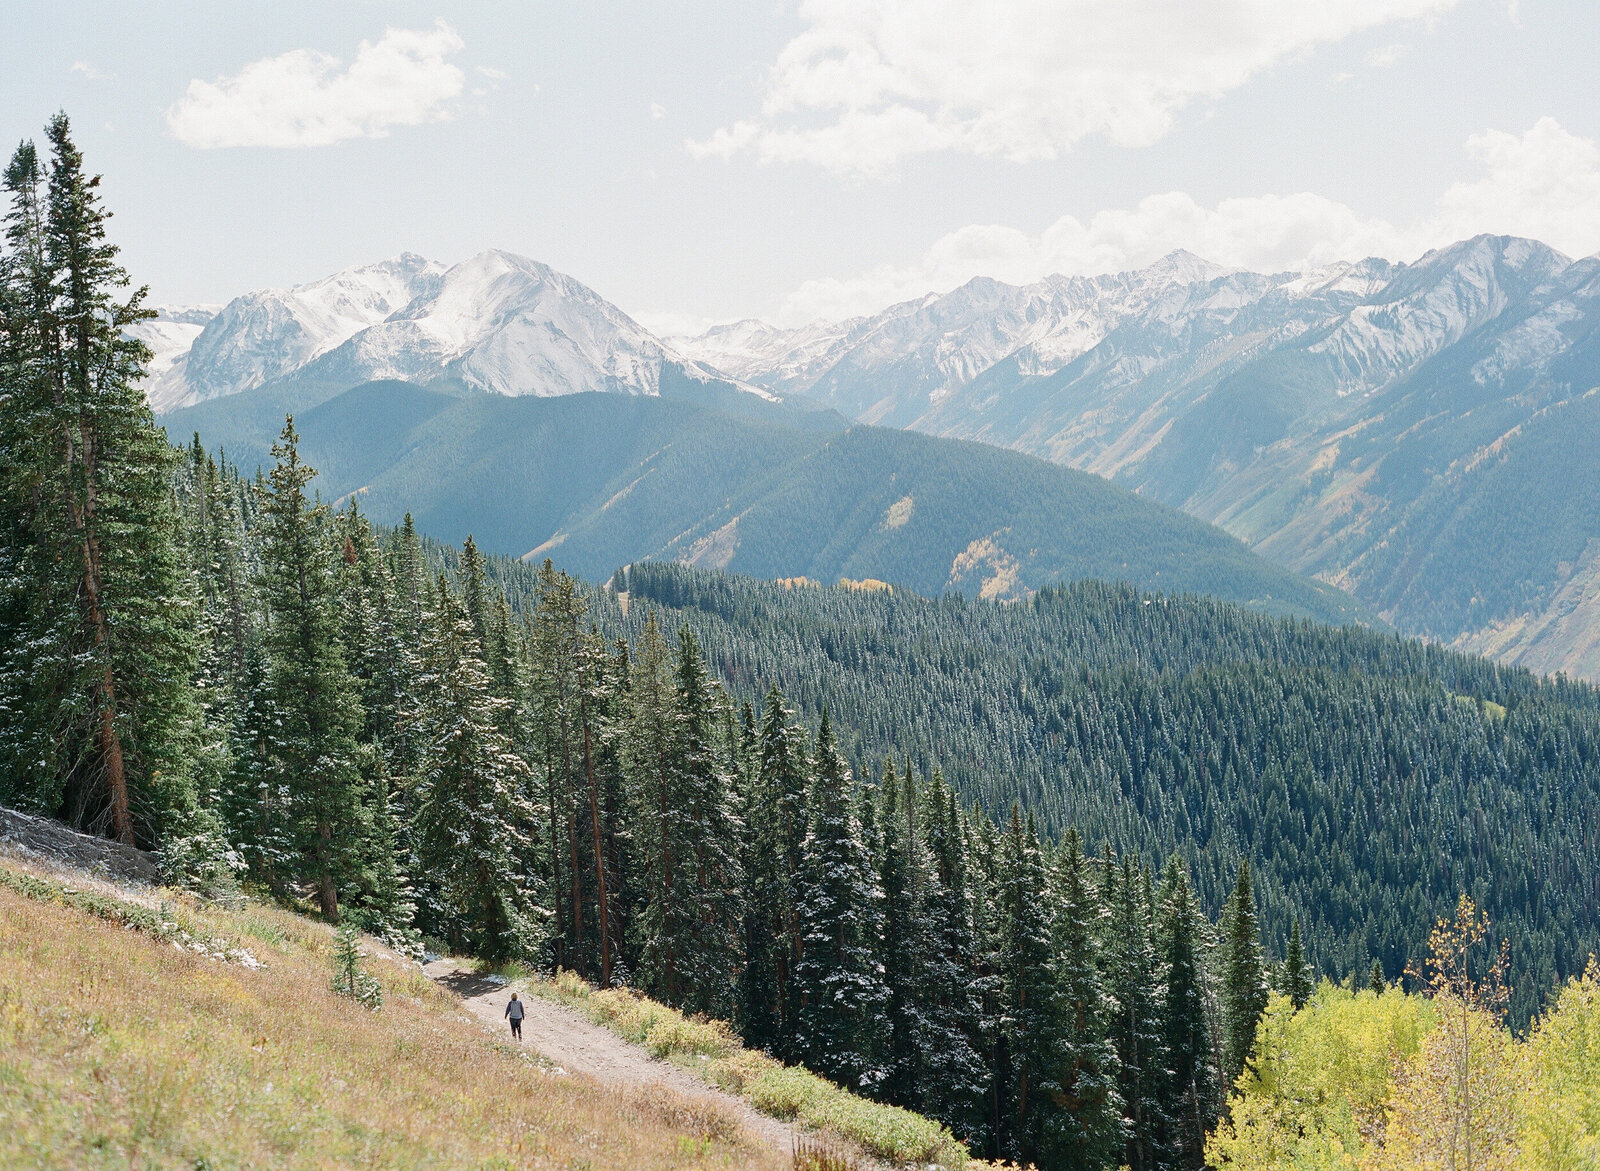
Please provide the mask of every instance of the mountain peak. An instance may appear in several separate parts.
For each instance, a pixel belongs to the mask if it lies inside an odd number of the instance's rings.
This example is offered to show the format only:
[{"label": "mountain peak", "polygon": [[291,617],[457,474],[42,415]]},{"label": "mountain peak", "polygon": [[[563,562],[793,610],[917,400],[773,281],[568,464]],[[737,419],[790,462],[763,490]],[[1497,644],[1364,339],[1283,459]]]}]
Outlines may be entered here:
[{"label": "mountain peak", "polygon": [[1179,248],[1168,253],[1156,261],[1136,271],[1137,275],[1173,283],[1190,284],[1203,283],[1236,273],[1239,269],[1219,265],[1185,249]]}]

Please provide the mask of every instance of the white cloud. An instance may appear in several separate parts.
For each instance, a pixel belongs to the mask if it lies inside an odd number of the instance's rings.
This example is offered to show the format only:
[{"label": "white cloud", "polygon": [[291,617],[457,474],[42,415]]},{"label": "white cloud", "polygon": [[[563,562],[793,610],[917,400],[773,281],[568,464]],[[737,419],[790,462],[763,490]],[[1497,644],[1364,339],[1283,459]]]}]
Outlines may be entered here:
[{"label": "white cloud", "polygon": [[1469,154],[1485,167],[1487,173],[1478,180],[1453,185],[1439,198],[1437,218],[1430,225],[1430,234],[1436,242],[1486,231],[1533,237],[1571,255],[1586,255],[1600,250],[1600,150],[1595,141],[1572,134],[1551,117],[1542,118],[1522,136],[1490,129],[1467,140]]},{"label": "white cloud", "polygon": [[1358,213],[1345,204],[1308,192],[1226,199],[1209,209],[1180,191],[1146,197],[1133,208],[1100,211],[1085,223],[1068,214],[1036,235],[1000,225],[970,225],[944,236],[909,265],[878,267],[848,278],[807,281],[786,298],[779,320],[788,325],[874,312],[889,304],[957,286],[980,274],[1013,283],[1029,283],[1052,273],[1090,274],[1132,269],[1182,247],[1220,264],[1263,271],[1301,269],[1374,255],[1409,261],[1428,249],[1483,232],[1531,236],[1573,256],[1600,251],[1600,148],[1545,117],[1520,136],[1495,130],[1471,137],[1466,145],[1469,155],[1485,169],[1481,178],[1449,187],[1428,216],[1404,227]]},{"label": "white cloud", "polygon": [[492,80],[506,80],[510,76],[506,72],[496,68],[488,66],[478,66],[475,71],[483,76]]},{"label": "white cloud", "polygon": [[195,148],[246,146],[286,148],[325,146],[352,138],[384,137],[393,126],[412,126],[446,119],[464,87],[465,73],[445,59],[465,46],[451,26],[440,20],[433,28],[417,30],[388,29],[377,42],[362,41],[347,69],[339,59],[311,49],[300,49],[249,64],[236,75],[211,82],[193,79],[183,97],[167,111],[167,124],[178,139]]},{"label": "white cloud", "polygon": [[91,81],[100,81],[106,79],[106,75],[95,69],[88,61],[76,60],[70,67],[70,72],[78,74]]},{"label": "white cloud", "polygon": [[667,111],[664,106],[656,102],[652,102],[650,108],[650,116],[652,120],[663,120],[667,115]]},{"label": "white cloud", "polygon": [[686,144],[696,157],[727,157],[748,150],[764,161],[807,162],[842,171],[881,173],[908,156],[935,151],[957,151],[1022,161],[1055,158],[1085,137],[1098,135],[1125,146],[1148,145],[1167,133],[1178,111],[1194,101],[1226,94],[1277,63],[1357,33],[1401,21],[1433,18],[1454,7],[1456,0],[1189,0],[804,0],[799,11],[807,27],[784,47],[768,74],[761,112]]},{"label": "white cloud", "polygon": [[1371,50],[1366,54],[1364,59],[1367,65],[1376,68],[1386,68],[1395,65],[1409,50],[1410,46],[1404,43],[1393,43]]}]

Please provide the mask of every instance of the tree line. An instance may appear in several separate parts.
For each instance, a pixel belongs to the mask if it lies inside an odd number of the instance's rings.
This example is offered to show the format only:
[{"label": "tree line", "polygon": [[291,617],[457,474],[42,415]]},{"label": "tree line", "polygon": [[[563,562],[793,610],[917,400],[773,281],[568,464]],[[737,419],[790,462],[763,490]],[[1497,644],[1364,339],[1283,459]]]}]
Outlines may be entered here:
[{"label": "tree line", "polygon": [[[1403,812],[1375,871],[1390,919],[1426,907],[1432,889],[1393,873],[1474,792],[1489,818],[1460,835],[1493,872],[1493,833],[1509,825],[1549,861],[1557,913],[1566,913],[1560,867],[1580,866],[1592,841],[1557,862],[1547,850],[1593,801],[1594,694],[1401,643],[1121,593],[1047,596],[1032,609],[1069,625],[1080,656],[1066,661],[991,616],[976,620],[1013,641],[1010,660],[968,637],[977,609],[953,599],[892,608],[888,626],[840,620],[805,594],[639,565],[596,592],[553,567],[507,567],[466,544],[445,558],[406,522],[388,532],[317,498],[290,418],[266,468],[249,477],[195,440],[174,450],[156,426],[138,386],[148,352],[124,331],[148,314],[105,236],[106,213],[63,117],[49,123],[46,157],[25,142],[6,169],[6,245],[0,271],[0,798],[160,852],[173,877],[216,889],[237,881],[415,950],[430,945],[572,971],[733,1022],[749,1043],[942,1121],[980,1150],[1049,1167],[1198,1167],[1231,1085],[1247,1069],[1271,983],[1298,1005],[1312,986],[1299,922],[1268,923],[1285,959],[1267,962],[1248,855],[1267,858],[1279,909],[1294,865],[1323,867],[1313,945],[1331,949],[1328,905],[1349,902],[1367,860],[1354,852],[1309,858],[1341,811],[1381,798]],[[1532,812],[1503,785],[1454,790],[1464,770],[1532,780]],[[918,698],[895,672],[914,660],[934,690]],[[695,590],[726,601],[674,623]],[[994,683],[1020,655],[1027,661],[1015,693]],[[1265,643],[1281,661],[1275,669],[1236,652]],[[1223,850],[1229,817],[1258,822]]]}]

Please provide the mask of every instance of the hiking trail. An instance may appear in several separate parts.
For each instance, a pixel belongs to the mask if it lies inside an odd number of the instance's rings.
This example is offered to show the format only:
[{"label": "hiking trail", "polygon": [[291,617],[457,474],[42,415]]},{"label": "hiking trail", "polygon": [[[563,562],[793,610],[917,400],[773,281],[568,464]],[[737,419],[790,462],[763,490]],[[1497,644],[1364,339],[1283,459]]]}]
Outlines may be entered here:
[{"label": "hiking trail", "polygon": [[[525,1009],[522,1042],[565,1072],[588,1077],[603,1086],[623,1090],[662,1086],[687,1097],[715,1104],[733,1115],[751,1136],[785,1155],[791,1152],[796,1136],[803,1132],[793,1124],[765,1115],[737,1096],[715,1088],[688,1071],[658,1058],[562,1005],[531,994],[521,994]],[[511,1043],[509,1026],[503,1016],[512,988],[464,968],[446,958],[424,965],[425,974],[460,998],[465,1009],[480,1022]]]}]

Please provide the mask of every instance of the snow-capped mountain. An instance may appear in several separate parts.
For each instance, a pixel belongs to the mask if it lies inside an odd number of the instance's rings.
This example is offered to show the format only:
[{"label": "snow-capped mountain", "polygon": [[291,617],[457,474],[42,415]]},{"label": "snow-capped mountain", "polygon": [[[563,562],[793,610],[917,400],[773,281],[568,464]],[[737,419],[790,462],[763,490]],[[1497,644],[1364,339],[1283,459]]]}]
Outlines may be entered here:
[{"label": "snow-capped mountain", "polygon": [[[148,396],[158,412],[253,388],[291,376],[340,389],[376,379],[400,379],[425,384],[448,382],[468,390],[513,395],[555,395],[588,391],[657,394],[666,368],[696,382],[723,381],[723,376],[681,356],[585,285],[538,262],[493,249],[450,267],[408,253],[381,263],[353,268],[290,290],[264,290],[236,298],[208,319],[185,353],[169,346],[160,372],[153,367]],[[767,391],[742,387],[766,398]]]},{"label": "snow-capped mountain", "polygon": [[409,253],[380,263],[352,268],[288,290],[260,290],[235,298],[208,320],[185,353],[175,355],[163,372],[152,370],[147,392],[153,408],[158,412],[253,388],[288,375],[403,307],[437,282],[445,267]]},{"label": "snow-capped mountain", "polygon": [[[1349,588],[1399,626],[1536,666],[1600,676],[1600,518],[1600,392],[1600,301],[1600,257],[1574,261],[1537,241],[1483,235],[1429,253],[1409,265],[1374,258],[1301,273],[1262,274],[1221,269],[1181,252],[1135,272],[1088,278],[1052,277],[1021,288],[985,279],[837,325],[785,332],[747,321],[673,344],[751,382],[813,397],[857,418],[1009,446],[1103,475],[1218,524],[1282,564]],[[1513,556],[1508,533],[1532,543]]]},{"label": "snow-capped mountain", "polygon": [[144,342],[151,352],[151,359],[147,367],[148,387],[162,383],[176,363],[182,361],[196,339],[221,307],[210,305],[176,306],[163,305],[153,307],[157,317],[136,324],[127,331],[128,335]]}]

